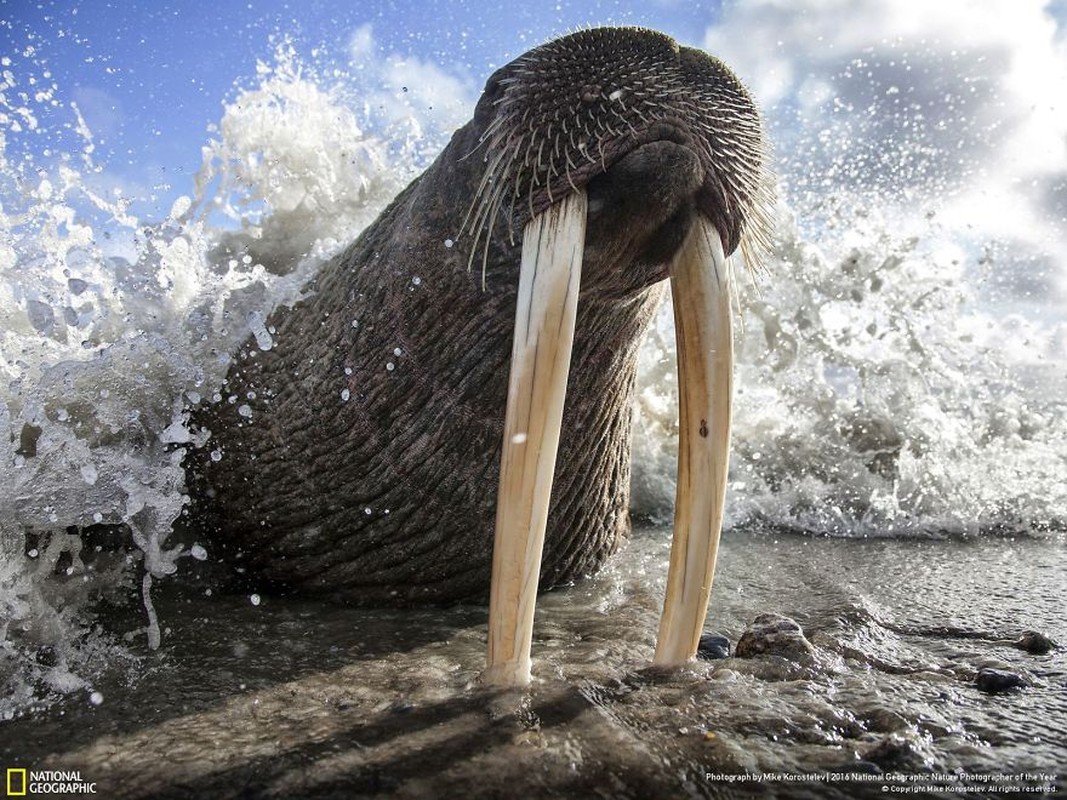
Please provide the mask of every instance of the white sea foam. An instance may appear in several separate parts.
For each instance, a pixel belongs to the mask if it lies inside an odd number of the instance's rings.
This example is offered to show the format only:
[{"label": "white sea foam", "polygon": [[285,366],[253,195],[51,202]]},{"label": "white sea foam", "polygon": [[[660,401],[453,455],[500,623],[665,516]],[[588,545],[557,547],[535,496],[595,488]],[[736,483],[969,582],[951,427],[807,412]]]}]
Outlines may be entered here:
[{"label": "white sea foam", "polygon": [[[795,222],[784,212],[779,226],[776,252],[767,277],[743,293],[743,325],[739,339],[734,442],[727,526],[759,525],[846,536],[930,536],[1062,530],[1067,522],[1067,484],[1063,479],[1067,445],[1067,406],[1062,395],[1065,325],[1043,327],[1018,315],[1003,317],[980,308],[967,278],[965,250],[944,247],[941,231],[929,241],[891,238],[884,221],[861,217],[831,252],[799,238]],[[672,501],[676,403],[672,319],[665,310],[657,320],[645,350],[635,457],[635,509],[657,516],[667,515]]]},{"label": "white sea foam", "polygon": [[[161,626],[150,606],[152,582],[182,575],[183,558],[211,559],[202,544],[186,550],[173,542],[172,526],[186,502],[182,453],[203,443],[187,425],[187,405],[217,393],[236,344],[251,335],[263,350],[273,345],[266,319],[273,306],[293,300],[318,264],[361,230],[441,144],[443,131],[395,114],[385,122],[370,120],[360,92],[381,96],[381,86],[319,75],[284,44],[248,87],[238,92],[203,146],[202,170],[162,221],[136,219],[118,187],[102,186],[91,133],[73,105],[57,105],[56,92],[21,96],[17,88],[30,78],[6,65],[0,95],[0,375],[0,655],[8,687],[0,714],[24,707],[40,692],[82,688],[95,654],[124,652],[89,631],[86,610],[92,598],[140,586],[148,615],[147,640],[158,644]],[[784,208],[776,250],[760,292],[746,292],[728,525],[764,524],[845,535],[933,535],[1062,526],[1067,518],[1064,469],[1067,411],[1042,382],[1062,367],[1067,331],[990,313],[979,305],[974,292],[975,256],[940,229],[927,239],[895,240],[890,222],[870,215],[852,218],[845,233],[818,246],[803,239]],[[635,455],[635,511],[666,514],[673,499],[675,419],[673,332],[665,310],[644,349]],[[39,127],[40,105],[66,118],[74,143],[47,159],[12,158],[18,138]],[[109,555],[70,530],[124,524],[139,556]]]}]

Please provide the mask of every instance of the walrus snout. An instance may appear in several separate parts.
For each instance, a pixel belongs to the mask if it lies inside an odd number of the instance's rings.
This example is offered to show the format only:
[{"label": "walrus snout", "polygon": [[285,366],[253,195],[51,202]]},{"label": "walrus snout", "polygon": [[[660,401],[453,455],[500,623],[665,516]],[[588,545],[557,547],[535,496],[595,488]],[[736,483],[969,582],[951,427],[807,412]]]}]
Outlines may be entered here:
[{"label": "walrus snout", "polygon": [[[688,148],[697,156],[704,174],[698,202],[702,215],[719,231],[727,256],[740,246],[750,263],[766,248],[767,211],[772,197],[758,112],[740,81],[723,63],[701,51],[679,47],[674,40],[658,32],[628,28],[605,28],[580,31],[543,45],[498,70],[488,81],[472,121],[476,144],[467,156],[477,155],[483,166],[477,191],[460,232],[471,237],[470,262],[473,266],[478,243],[494,237],[494,228],[506,226],[511,241],[535,217],[573,192],[593,189],[591,184],[607,175],[635,153],[656,142],[672,142]],[[646,207],[653,215],[661,208],[653,192]],[[685,180],[691,169],[676,173],[672,170],[660,173]],[[637,158],[655,157],[656,147]]]},{"label": "walrus snout", "polygon": [[585,261],[590,278],[595,277],[598,260],[629,263],[635,268],[651,268],[643,285],[649,285],[666,277],[665,266],[681,247],[688,235],[697,214],[697,194],[703,184],[705,171],[697,154],[690,148],[671,141],[656,141],[641,146],[624,156],[605,173],[594,178],[587,187],[589,219],[586,238]]}]

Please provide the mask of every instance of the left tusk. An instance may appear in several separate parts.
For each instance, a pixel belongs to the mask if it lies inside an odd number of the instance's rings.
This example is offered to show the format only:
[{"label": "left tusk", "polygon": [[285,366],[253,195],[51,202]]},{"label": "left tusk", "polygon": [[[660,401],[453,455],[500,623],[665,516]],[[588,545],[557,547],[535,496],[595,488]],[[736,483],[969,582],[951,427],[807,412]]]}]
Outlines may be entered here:
[{"label": "left tusk", "polygon": [[678,360],[680,418],[675,521],[665,601],[654,659],[656,665],[675,666],[685,664],[695,656],[707,611],[722,524],[729,460],[733,358],[730,279],[719,233],[708,222],[699,223],[672,264],[671,279]]},{"label": "left tusk", "polygon": [[480,678],[485,684],[500,686],[526,686],[530,680],[530,662],[534,609],[573,341],[586,223],[587,200],[585,191],[577,191],[530,221],[524,229],[514,336],[498,494],[490,599],[487,668]]}]

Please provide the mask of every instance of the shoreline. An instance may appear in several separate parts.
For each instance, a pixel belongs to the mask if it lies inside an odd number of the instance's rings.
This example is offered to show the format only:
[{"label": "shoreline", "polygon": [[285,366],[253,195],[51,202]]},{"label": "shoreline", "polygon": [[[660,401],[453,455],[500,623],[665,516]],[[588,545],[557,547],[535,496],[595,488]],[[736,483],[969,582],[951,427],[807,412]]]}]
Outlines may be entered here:
[{"label": "shoreline", "polygon": [[[172,629],[160,653],[143,657],[144,675],[128,686],[128,675],[113,676],[98,707],[73,697],[40,715],[0,724],[0,753],[8,766],[77,770],[115,797],[176,797],[194,791],[220,797],[427,796],[439,792],[487,796],[564,797],[577,791],[614,797],[772,795],[849,797],[890,786],[935,786],[933,775],[1051,775],[1065,762],[1067,659],[1062,648],[1038,657],[1010,647],[1008,638],[1029,627],[1064,642],[1061,542],[1053,540],[936,541],[814,539],[776,534],[726,534],[708,624],[735,643],[757,614],[770,611],[796,618],[815,653],[810,664],[775,655],[698,662],[689,669],[666,674],[649,668],[670,536],[646,528],[598,576],[541,597],[535,631],[534,684],[528,693],[491,693],[475,685],[484,657],[484,608],[376,612],[267,596],[258,607],[241,596],[204,596],[175,588],[156,604],[164,626]],[[1005,694],[985,694],[973,685],[977,670],[996,664],[1028,674],[1033,685]],[[810,778],[709,780],[706,774],[806,776]],[[830,775],[921,776],[883,783]],[[971,788],[1002,797],[1002,786],[991,777]]]}]

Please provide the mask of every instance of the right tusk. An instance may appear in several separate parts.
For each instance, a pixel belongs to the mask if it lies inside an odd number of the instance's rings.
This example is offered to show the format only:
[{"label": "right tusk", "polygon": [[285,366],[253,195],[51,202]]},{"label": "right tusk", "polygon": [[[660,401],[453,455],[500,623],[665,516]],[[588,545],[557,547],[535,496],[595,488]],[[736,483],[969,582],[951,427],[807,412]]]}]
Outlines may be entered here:
[{"label": "right tusk", "polygon": [[656,665],[675,666],[685,664],[695,656],[707,611],[721,531],[729,461],[733,359],[730,280],[720,236],[711,224],[703,221],[696,226],[672,265],[671,279],[675,321],[679,390],[679,444],[674,532],[665,600],[654,659]]},{"label": "right tusk", "polygon": [[530,653],[537,588],[573,340],[587,213],[586,193],[578,190],[530,221],[524,230],[515,327],[500,474],[490,596],[487,668],[480,678],[485,684],[500,686],[526,686],[530,680]]}]

